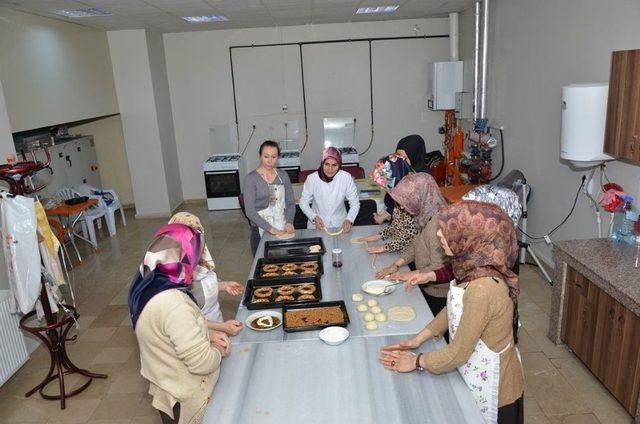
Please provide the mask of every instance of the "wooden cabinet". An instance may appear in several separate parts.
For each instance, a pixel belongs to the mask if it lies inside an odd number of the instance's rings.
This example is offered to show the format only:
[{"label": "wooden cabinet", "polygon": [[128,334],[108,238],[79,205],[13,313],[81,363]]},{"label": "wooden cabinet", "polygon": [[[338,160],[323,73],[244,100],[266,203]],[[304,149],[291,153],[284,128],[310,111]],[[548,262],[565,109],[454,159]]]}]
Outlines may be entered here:
[{"label": "wooden cabinet", "polygon": [[604,152],[612,156],[640,163],[640,49],[636,50],[617,51],[612,53],[608,98],[605,137]]},{"label": "wooden cabinet", "polygon": [[564,342],[631,414],[635,415],[640,387],[640,318],[573,269],[568,266],[564,303],[564,317],[561,336]]}]

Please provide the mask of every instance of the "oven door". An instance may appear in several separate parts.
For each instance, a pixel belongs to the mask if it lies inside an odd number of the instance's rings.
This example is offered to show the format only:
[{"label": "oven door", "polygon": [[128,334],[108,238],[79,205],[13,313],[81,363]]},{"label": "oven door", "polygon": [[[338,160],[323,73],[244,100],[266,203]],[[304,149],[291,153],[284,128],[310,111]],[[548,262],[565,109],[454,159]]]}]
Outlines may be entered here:
[{"label": "oven door", "polygon": [[241,194],[240,186],[239,171],[237,170],[229,170],[227,171],[208,171],[204,172],[207,198],[236,197]]},{"label": "oven door", "polygon": [[288,175],[291,183],[294,184],[299,182],[299,179],[300,167],[277,167],[280,169],[285,171]]}]

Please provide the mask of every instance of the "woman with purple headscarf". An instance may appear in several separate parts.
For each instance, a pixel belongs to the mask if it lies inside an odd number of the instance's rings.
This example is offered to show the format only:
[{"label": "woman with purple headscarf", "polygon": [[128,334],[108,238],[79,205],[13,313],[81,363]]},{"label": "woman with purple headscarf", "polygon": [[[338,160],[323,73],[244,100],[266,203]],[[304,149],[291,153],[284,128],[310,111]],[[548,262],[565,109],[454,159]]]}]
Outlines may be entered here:
[{"label": "woman with purple headscarf", "polygon": [[[341,153],[334,147],[329,147],[324,149],[320,166],[318,170],[310,175],[305,182],[300,201],[300,207],[309,220],[307,228],[315,228],[321,230],[328,228],[342,228],[345,232],[349,232],[359,211],[359,202],[358,191],[352,176],[345,171],[341,170]],[[349,209],[348,214],[344,203],[346,199],[349,203]]]}]

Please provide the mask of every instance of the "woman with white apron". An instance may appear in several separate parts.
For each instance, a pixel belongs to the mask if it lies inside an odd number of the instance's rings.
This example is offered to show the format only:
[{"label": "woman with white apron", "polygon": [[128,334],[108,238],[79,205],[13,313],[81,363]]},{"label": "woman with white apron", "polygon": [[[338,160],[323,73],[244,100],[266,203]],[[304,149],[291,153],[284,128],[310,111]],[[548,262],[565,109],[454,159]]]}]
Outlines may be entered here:
[{"label": "woman with white apron", "polygon": [[265,231],[274,235],[281,236],[294,233],[293,221],[295,214],[295,201],[292,187],[287,173],[277,168],[277,162],[280,152],[279,145],[273,141],[264,141],[259,150],[260,166],[245,177],[243,191],[245,213],[251,224],[251,243],[252,253],[255,255],[261,237]]},{"label": "woman with white apron", "polygon": [[[519,289],[517,277],[510,269],[517,257],[517,242],[515,230],[509,216],[496,205],[471,201],[463,201],[438,212],[440,227],[437,233],[445,253],[452,257],[453,272],[458,282],[452,281],[447,300],[447,306],[419,333],[411,339],[382,348],[380,361],[386,369],[401,372],[420,371],[425,370],[435,374],[452,371],[457,368],[473,395],[486,423],[523,423],[523,371],[519,353],[514,342],[514,330],[517,326],[516,305]],[[432,337],[439,338],[447,329],[450,333],[451,342],[443,348],[429,352],[416,354],[408,350],[417,348]]]}]

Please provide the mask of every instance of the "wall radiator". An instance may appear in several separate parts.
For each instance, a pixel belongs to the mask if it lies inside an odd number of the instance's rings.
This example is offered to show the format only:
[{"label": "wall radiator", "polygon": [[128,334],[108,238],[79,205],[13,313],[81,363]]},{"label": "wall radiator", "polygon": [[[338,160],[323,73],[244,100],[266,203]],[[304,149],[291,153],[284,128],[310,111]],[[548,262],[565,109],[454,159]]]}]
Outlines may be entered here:
[{"label": "wall radiator", "polygon": [[26,362],[29,357],[22,331],[19,327],[19,315],[12,313],[10,294],[9,290],[0,290],[0,387]]}]

